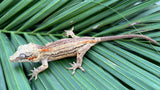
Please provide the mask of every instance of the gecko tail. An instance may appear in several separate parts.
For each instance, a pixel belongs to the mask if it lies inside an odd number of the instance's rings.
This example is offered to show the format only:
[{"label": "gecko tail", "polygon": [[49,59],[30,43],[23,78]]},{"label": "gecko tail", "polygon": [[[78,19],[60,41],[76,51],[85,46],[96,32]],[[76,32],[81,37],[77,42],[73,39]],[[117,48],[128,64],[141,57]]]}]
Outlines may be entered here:
[{"label": "gecko tail", "polygon": [[129,35],[124,35],[110,36],[104,37],[100,37],[100,42],[107,41],[115,40],[119,39],[132,38],[140,38],[148,40],[156,44],[158,44],[158,42],[149,37],[143,35],[133,34],[127,34]]}]

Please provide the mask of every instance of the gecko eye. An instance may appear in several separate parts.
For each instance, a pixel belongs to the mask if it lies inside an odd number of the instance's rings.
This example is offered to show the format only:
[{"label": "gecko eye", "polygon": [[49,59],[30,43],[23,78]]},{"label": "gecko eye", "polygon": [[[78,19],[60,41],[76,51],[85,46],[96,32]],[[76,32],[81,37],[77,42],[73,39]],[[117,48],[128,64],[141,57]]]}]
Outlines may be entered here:
[{"label": "gecko eye", "polygon": [[23,59],[27,58],[26,57],[26,56],[23,52],[21,55],[20,53],[20,58]]}]

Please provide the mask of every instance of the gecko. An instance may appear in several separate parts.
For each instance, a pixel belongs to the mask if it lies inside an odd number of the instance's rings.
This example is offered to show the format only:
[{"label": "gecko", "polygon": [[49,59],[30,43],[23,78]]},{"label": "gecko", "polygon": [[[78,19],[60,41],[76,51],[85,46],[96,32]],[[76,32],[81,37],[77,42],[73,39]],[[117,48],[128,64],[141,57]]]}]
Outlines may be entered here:
[{"label": "gecko", "polygon": [[40,62],[43,64],[37,68],[34,68],[29,75],[32,77],[28,80],[32,80],[33,78],[37,79],[37,75],[48,68],[48,62],[62,59],[68,57],[72,57],[76,56],[77,57],[77,61],[69,64],[72,66],[66,69],[73,70],[72,74],[73,76],[75,72],[78,67],[81,71],[85,71],[82,67],[82,65],[83,57],[90,48],[96,44],[100,42],[108,41],[113,40],[129,38],[140,38],[148,40],[152,42],[153,43],[157,44],[159,43],[149,37],[142,35],[136,34],[120,35],[114,36],[96,37],[80,37],[75,35],[73,31],[74,29],[74,27],[73,26],[71,30],[65,30],[65,34],[67,37],[71,36],[72,38],[61,39],[54,42],[51,42],[43,46],[32,43],[27,44],[19,46],[17,51],[11,56],[10,57],[10,61],[13,62]]}]

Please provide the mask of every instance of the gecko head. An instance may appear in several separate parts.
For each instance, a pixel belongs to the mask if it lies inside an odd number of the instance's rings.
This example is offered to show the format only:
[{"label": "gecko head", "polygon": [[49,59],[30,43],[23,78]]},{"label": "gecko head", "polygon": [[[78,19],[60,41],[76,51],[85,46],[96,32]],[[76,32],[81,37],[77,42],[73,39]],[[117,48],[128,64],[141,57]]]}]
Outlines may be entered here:
[{"label": "gecko head", "polygon": [[36,61],[37,59],[36,58],[38,54],[38,48],[37,47],[38,45],[31,43],[28,44],[19,46],[17,51],[11,56],[10,57],[10,61],[13,62],[38,62]]}]

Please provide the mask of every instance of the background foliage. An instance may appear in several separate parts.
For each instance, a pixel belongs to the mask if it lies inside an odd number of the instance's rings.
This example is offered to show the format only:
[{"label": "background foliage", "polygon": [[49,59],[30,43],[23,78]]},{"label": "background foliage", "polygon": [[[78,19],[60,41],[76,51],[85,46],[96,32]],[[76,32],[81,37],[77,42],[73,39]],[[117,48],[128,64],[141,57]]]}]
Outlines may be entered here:
[{"label": "background foliage", "polygon": [[66,70],[66,67],[70,67],[69,63],[70,63],[76,60],[75,58],[67,58],[62,60],[49,63],[49,68],[38,76],[38,80],[33,80],[29,83],[27,74],[28,75],[33,67],[38,67],[41,63],[13,63],[9,62],[9,58],[16,50],[19,45],[25,44],[31,42],[41,45],[63,38],[64,30],[69,29],[73,26],[75,27],[75,33],[80,36],[108,36],[112,35],[133,34],[142,34],[150,37],[157,41],[160,41],[160,33],[159,29],[160,23],[160,15],[160,5],[154,4],[160,0],[1,0],[0,3],[0,58],[1,56],[0,65],[0,87],[2,90],[9,89],[19,90],[40,89],[93,89],[122,89],[120,90],[129,89],[147,89],[152,90],[160,88],[160,55],[159,53],[160,49],[159,45],[155,45],[147,41],[139,39],[133,39],[117,40],[108,42],[104,42],[96,45],[91,49],[87,53],[84,58],[82,67],[85,69],[85,73],[79,70],[78,69],[73,77],[71,74],[72,70]]}]

